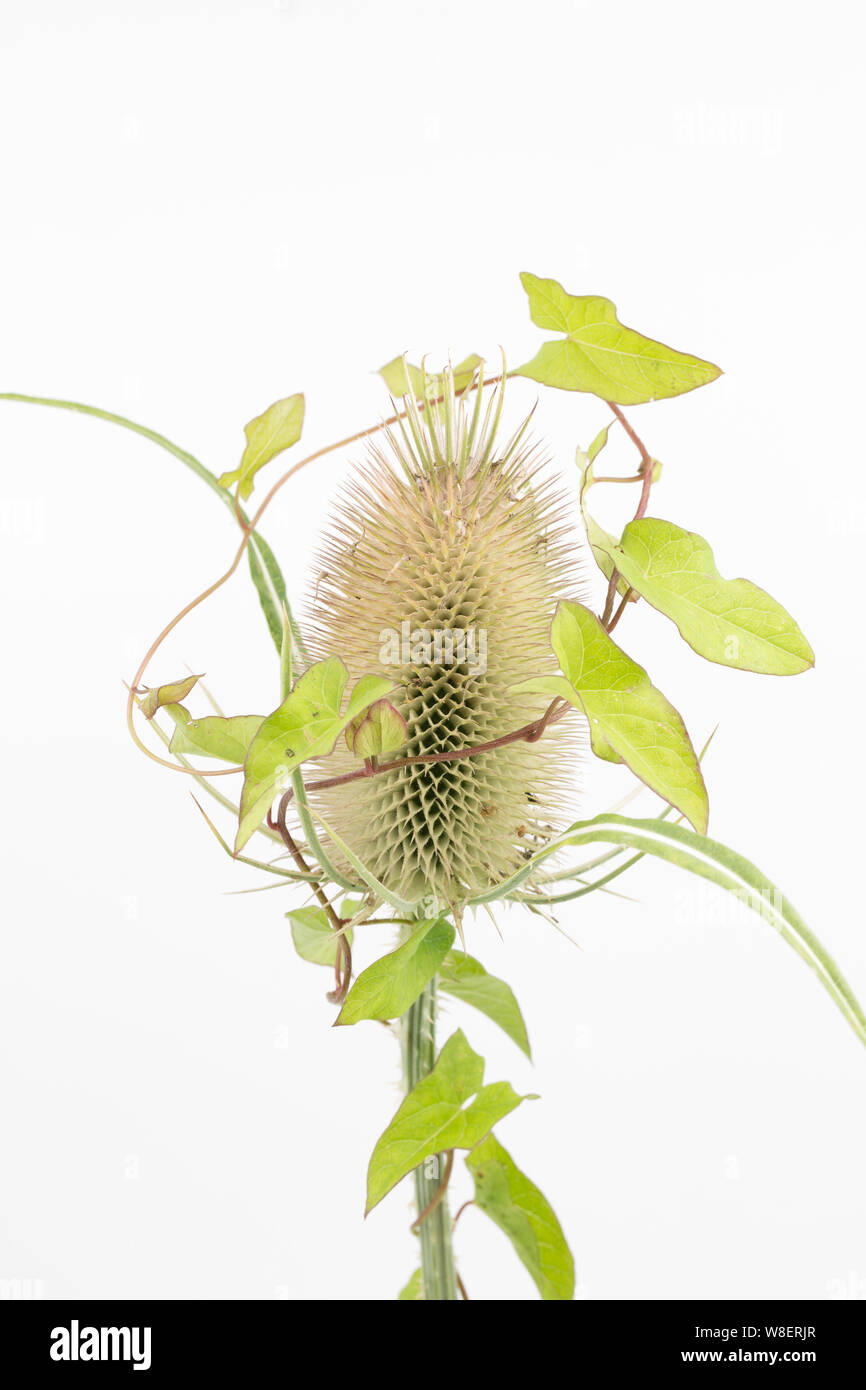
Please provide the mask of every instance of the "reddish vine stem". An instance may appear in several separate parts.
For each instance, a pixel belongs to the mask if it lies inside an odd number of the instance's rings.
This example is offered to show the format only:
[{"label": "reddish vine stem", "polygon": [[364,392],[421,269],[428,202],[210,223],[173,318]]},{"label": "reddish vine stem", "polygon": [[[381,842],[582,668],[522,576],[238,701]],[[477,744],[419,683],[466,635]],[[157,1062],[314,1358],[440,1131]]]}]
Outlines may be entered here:
[{"label": "reddish vine stem", "polygon": [[363,766],[350,772],[331,778],[323,779],[305,784],[305,790],[319,790],[328,789],[413,765],[438,763],[469,757],[496,750],[515,742],[536,742],[548,727],[569,712],[570,706],[556,699],[540,718],[495,739],[472,747],[421,755]]},{"label": "reddish vine stem", "polygon": [[[653,461],[646,447],[619,406],[609,400],[607,403],[621,425],[638,450],[641,458],[641,467],[638,476],[642,483],[639,501],[633,520],[639,520],[644,516],[648,505],[652,481]],[[628,591],[615,614],[613,610],[620,575],[615,567],[611,574],[601,620],[604,627],[608,633],[612,632],[621,617],[628,599]]]},{"label": "reddish vine stem", "polygon": [[469,1301],[469,1296],[464,1283],[458,1272],[455,1271],[455,1276],[457,1284],[462,1300]]},{"label": "reddish vine stem", "polygon": [[[335,965],[335,989],[328,996],[333,1003],[342,1004],[348,991],[352,970],[351,948],[346,937],[341,931],[346,921],[338,917],[320,885],[316,881],[312,885],[314,894],[325,913],[333,930],[339,934]],[[278,807],[276,821],[268,811],[267,821],[269,828],[277,830],[296,865],[301,871],[309,874],[310,870],[300,850],[288,829],[286,819],[288,807],[293,795],[292,789],[288,789],[281,798]]]},{"label": "reddish vine stem", "polygon": [[[145,653],[129,686],[126,717],[128,730],[137,747],[153,761],[175,772],[207,778],[233,774],[243,770],[241,766],[214,770],[205,770],[184,767],[164,759],[152,752],[140,738],[134,724],[134,688],[139,686],[146,670],[157,651],[168,636],[186,616],[225,584],[238,569],[251,536],[274,497],[292,476],[310,464],[333,452],[366,438],[398,422],[406,416],[407,411],[399,411],[392,416],[329,445],[325,445],[289,467],[271,487],[249,522],[243,520],[238,493],[233,495],[235,513],[243,538],[230,566],[221,576],[181,609],[163,629]],[[501,374],[471,384],[465,389],[479,390],[496,384],[503,379]],[[435,405],[444,398],[440,396],[431,400],[430,404]]]},{"label": "reddish vine stem", "polygon": [[449,1183],[453,1166],[454,1156],[454,1149],[447,1150],[445,1168],[440,1185],[431,1200],[411,1225],[410,1230],[414,1233],[420,1226],[435,1210],[443,1199]]},{"label": "reddish vine stem", "polygon": [[624,612],[632,594],[633,590],[629,587],[623,596],[617,609],[610,621],[607,628],[608,634],[613,632]]},{"label": "reddish vine stem", "polygon": [[615,403],[607,402],[611,409],[638,450],[641,458],[641,474],[643,485],[640,498],[634,520],[640,519],[645,513],[649,498],[652,479],[653,462],[642,440],[637,434],[621,409]]},{"label": "reddish vine stem", "polygon": [[457,1211],[452,1220],[452,1231],[463,1212],[469,1207],[475,1204],[475,1198],[470,1198],[463,1203]]},{"label": "reddish vine stem", "polygon": [[617,570],[614,568],[611,574],[601,620],[603,626],[607,631],[612,614],[619,576]]},{"label": "reddish vine stem", "polygon": [[593,484],[603,483],[612,484],[620,484],[625,483],[629,484],[643,481],[643,473],[638,473],[633,475],[623,476],[613,475],[593,476]]}]

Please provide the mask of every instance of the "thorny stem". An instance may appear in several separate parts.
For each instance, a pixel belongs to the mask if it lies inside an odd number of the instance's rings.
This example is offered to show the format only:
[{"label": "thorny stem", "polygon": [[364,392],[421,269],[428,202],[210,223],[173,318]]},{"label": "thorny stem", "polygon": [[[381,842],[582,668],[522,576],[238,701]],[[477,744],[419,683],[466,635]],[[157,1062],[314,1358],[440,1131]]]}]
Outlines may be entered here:
[{"label": "thorny stem", "polygon": [[445,1169],[438,1188],[434,1196],[424,1209],[417,1216],[410,1229],[415,1232],[425,1220],[429,1218],[444,1197],[447,1190],[453,1167],[454,1149],[447,1150]]},{"label": "thorny stem", "polygon": [[[414,1224],[420,1240],[422,1279],[425,1301],[458,1301],[458,1285],[454,1263],[451,1228],[445,1192],[451,1165],[442,1173],[443,1155],[437,1155],[434,1171],[428,1175],[428,1160],[417,1168],[414,1173],[415,1197],[419,1217]],[[435,975],[402,1019],[402,1040],[404,1085],[407,1093],[432,1070],[436,1059],[435,1027],[436,1009],[436,979]]]}]

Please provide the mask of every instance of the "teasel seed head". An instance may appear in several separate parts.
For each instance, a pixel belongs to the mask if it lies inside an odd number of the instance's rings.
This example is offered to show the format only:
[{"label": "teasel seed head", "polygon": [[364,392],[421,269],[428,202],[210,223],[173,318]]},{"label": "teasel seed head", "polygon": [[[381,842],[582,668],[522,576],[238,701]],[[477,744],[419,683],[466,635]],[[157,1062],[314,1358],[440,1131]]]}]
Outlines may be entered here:
[{"label": "teasel seed head", "polygon": [[[544,714],[545,696],[509,696],[509,688],[526,677],[556,672],[549,629],[557,598],[586,598],[586,543],[570,502],[546,471],[546,458],[527,438],[529,419],[503,444],[498,438],[505,384],[500,380],[484,408],[481,380],[457,398],[450,369],[445,371],[442,402],[403,400],[406,419],[381,434],[344,488],[320,553],[308,627],[315,659],[339,654],[355,679],[370,671],[394,679],[392,701],[407,723],[407,742],[388,760],[444,752],[490,742]],[[431,896],[459,911],[466,900],[509,877],[573,813],[579,764],[586,751],[575,718],[553,726],[535,743],[517,742],[477,756],[408,766],[313,794],[314,805],[383,884],[411,901]],[[328,777],[359,765],[342,747],[327,762]]]}]

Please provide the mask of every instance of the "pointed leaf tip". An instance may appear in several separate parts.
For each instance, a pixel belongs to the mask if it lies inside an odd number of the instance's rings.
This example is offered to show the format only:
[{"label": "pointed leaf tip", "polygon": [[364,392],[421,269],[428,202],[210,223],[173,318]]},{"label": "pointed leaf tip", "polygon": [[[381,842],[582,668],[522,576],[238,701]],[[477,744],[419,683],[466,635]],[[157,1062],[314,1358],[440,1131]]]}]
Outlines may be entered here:
[{"label": "pointed leaf tip", "polygon": [[471,1047],[459,1029],[445,1043],[431,1072],[420,1080],[405,1098],[375,1146],[368,1170],[366,1214],[370,1212],[399,1181],[428,1157],[452,1149],[471,1149],[490,1132],[493,1126],[529,1097],[517,1095],[507,1081],[483,1085],[484,1061]]},{"label": "pointed leaf tip", "polygon": [[683,813],[699,833],[705,831],[708,819],[708,797],[699,761],[679,712],[651,682],[645,670],[635,662],[612,640],[596,616],[582,605],[564,600],[558,604],[552,627],[552,644],[564,676],[536,677],[511,688],[516,692],[542,691],[566,700],[584,713],[588,722],[593,752],[605,761],[624,762],[639,779]]},{"label": "pointed leaf tip", "polygon": [[455,928],[442,918],[421,922],[406,941],[361,972],[350,989],[336,1022],[340,1025],[349,1025],[364,1020],[390,1020],[402,1017],[436,973],[454,941]]},{"label": "pointed leaf tip", "polygon": [[711,363],[665,345],[621,324],[613,301],[598,295],[570,295],[559,282],[523,272],[520,278],[529,300],[531,318],[537,326],[563,333],[564,337],[544,344],[534,358],[515,373],[560,389],[589,392],[605,400],[622,405],[634,405],[681,394],[713,381],[721,375],[721,369]]},{"label": "pointed leaf tip", "polygon": [[686,642],[703,658],[733,668],[771,675],[799,674],[814,665],[814,652],[792,616],[769,594],[747,579],[725,580],[718,571],[710,545],[699,535],[661,519],[647,517],[627,524],[619,544],[606,539],[599,542],[625,582],[676,625]]},{"label": "pointed leaf tip", "polygon": [[180,704],[202,677],[200,673],[153,688],[148,688],[141,693],[142,697],[139,702],[139,708],[147,719],[152,719],[158,710],[164,706]]},{"label": "pointed leaf tip", "polygon": [[511,1156],[492,1133],[469,1153],[465,1161],[475,1183],[475,1203],[507,1236],[545,1301],[572,1301],[575,1289],[574,1260],[552,1207],[538,1188],[517,1166]]},{"label": "pointed leaf tip", "polygon": [[222,474],[218,481],[222,487],[227,488],[238,482],[240,498],[247,500],[252,492],[256,473],[276,456],[296,443],[302,433],[305,405],[303,394],[297,393],[273,403],[268,409],[248,423],[244,429],[247,442],[238,468]]}]

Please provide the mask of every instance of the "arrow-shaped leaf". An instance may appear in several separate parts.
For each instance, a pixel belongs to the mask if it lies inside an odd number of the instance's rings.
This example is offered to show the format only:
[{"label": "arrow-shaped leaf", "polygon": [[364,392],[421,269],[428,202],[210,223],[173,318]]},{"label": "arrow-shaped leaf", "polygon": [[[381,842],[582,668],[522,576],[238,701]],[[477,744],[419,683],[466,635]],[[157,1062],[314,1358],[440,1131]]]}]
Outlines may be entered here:
[{"label": "arrow-shaped leaf", "polygon": [[299,393],[277,401],[259,416],[250,421],[245,427],[247,443],[238,468],[220,475],[219,485],[228,488],[238,481],[240,498],[246,500],[252,492],[256,473],[277,455],[293,445],[301,436],[304,417],[304,395]]},{"label": "arrow-shaped leaf", "polygon": [[340,712],[349,672],[340,658],[334,656],[312,666],[298,679],[293,690],[277,709],[262,722],[247,752],[235,853],[240,851],[265,817],[278,788],[286,785],[293,771],[305,761],[331,753],[338,736],[355,717],[390,690],[393,683],[386,678],[370,675],[362,677],[355,685],[345,711]]},{"label": "arrow-shaped leaf", "polygon": [[552,627],[552,644],[565,676],[533,678],[511,688],[514,693],[541,691],[565,699],[586,714],[594,753],[606,761],[624,761],[639,779],[678,809],[700,831],[707,829],[708,799],[698,759],[679,713],[651,683],[646,672],[615,644],[596,617],[582,605],[563,601],[558,604]]},{"label": "arrow-shaped leaf", "polygon": [[687,643],[702,657],[720,664],[766,674],[787,675],[803,672],[815,663],[812,650],[792,616],[764,590],[745,579],[724,580],[716,567],[710,545],[700,536],[659,518],[644,518],[627,524],[619,546],[609,538],[599,541],[610,562],[633,589],[674,622]]},{"label": "arrow-shaped leaf", "polygon": [[169,747],[170,752],[187,756],[193,754],[218,758],[234,763],[243,763],[253,738],[265,717],[261,715],[228,717],[209,716],[179,724],[175,728]]},{"label": "arrow-shaped leaf", "polygon": [[479,961],[459,950],[451,950],[443,961],[438,982],[439,990],[472,1006],[496,1023],[531,1060],[531,1053],[526,1027],[514,993],[504,981],[488,973]]},{"label": "arrow-shaped leaf", "polygon": [[[289,919],[293,942],[297,953],[303,959],[311,963],[333,967],[336,962],[338,946],[340,938],[331,926],[324,911],[320,908],[310,906],[305,908],[296,909],[286,914]],[[347,928],[343,934],[351,947],[353,934],[351,928]]]},{"label": "arrow-shaped leaf", "polygon": [[712,381],[721,374],[719,368],[695,356],[678,351],[620,324],[615,306],[608,298],[592,295],[569,295],[557,281],[523,273],[520,278],[529,297],[531,318],[540,327],[563,332],[566,337],[544,344],[533,360],[517,370],[519,374],[556,388],[590,392],[605,400],[626,406],[681,394]]},{"label": "arrow-shaped leaf", "polygon": [[574,1261],[557,1218],[543,1194],[521,1171],[494,1135],[490,1135],[470,1152],[465,1161],[475,1183],[475,1202],[509,1238],[517,1254],[531,1275],[544,1301],[569,1301],[573,1299],[575,1286]]},{"label": "arrow-shaped leaf", "polygon": [[518,1096],[507,1081],[483,1086],[484,1061],[469,1045],[459,1029],[444,1045],[431,1072],[420,1080],[406,1097],[376,1144],[368,1169],[366,1213],[372,1210],[402,1178],[430,1156],[451,1149],[471,1149],[485,1137],[496,1123],[530,1096]]},{"label": "arrow-shaped leaf", "polygon": [[364,1019],[392,1020],[404,1014],[436,973],[454,941],[455,929],[449,922],[441,919],[421,922],[409,938],[393,951],[376,961],[359,975],[349,992],[336,1021],[337,1025],[353,1024]]}]

